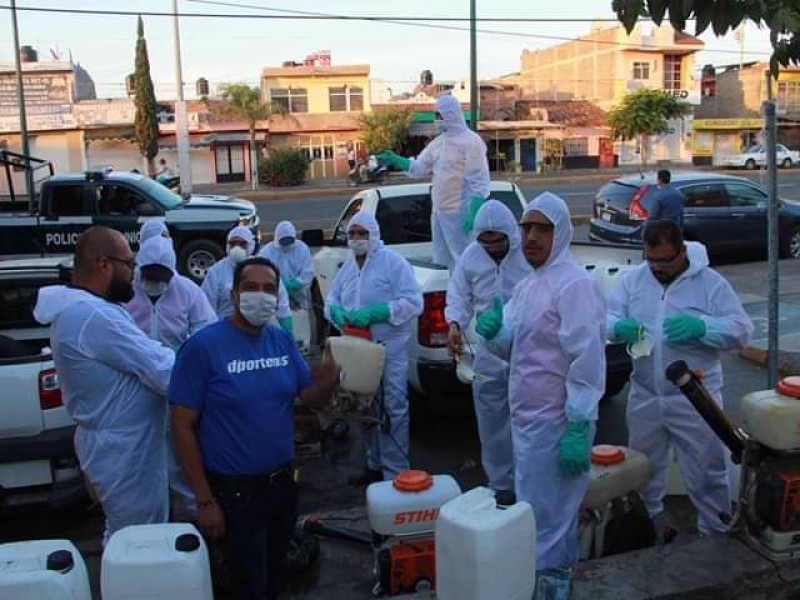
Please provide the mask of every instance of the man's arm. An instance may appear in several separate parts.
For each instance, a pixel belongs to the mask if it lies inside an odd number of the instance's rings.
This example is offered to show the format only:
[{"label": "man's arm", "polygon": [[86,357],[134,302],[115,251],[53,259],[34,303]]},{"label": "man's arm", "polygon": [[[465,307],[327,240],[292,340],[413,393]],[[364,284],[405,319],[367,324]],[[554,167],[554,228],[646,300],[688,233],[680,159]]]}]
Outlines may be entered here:
[{"label": "man's arm", "polygon": [[304,360],[295,348],[292,358],[299,366],[299,373],[301,389],[299,393],[299,399],[301,404],[313,409],[321,409],[330,401],[339,379],[339,368],[330,355],[326,352],[321,363],[310,367],[306,366]]},{"label": "man's arm", "polygon": [[433,174],[433,169],[436,149],[438,146],[437,139],[433,140],[427,145],[416,159],[411,158],[409,167],[406,173],[410,178],[417,179],[427,177]]}]

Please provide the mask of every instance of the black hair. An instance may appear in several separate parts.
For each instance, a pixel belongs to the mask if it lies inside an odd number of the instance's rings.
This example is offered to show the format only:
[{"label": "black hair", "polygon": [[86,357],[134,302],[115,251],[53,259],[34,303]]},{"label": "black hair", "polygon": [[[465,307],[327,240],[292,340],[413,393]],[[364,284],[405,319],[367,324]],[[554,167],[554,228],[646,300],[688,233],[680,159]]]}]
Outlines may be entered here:
[{"label": "black hair", "polygon": [[662,169],[657,172],[657,180],[661,183],[668,184],[671,180],[671,172],[666,169]]},{"label": "black hair", "polygon": [[677,250],[683,245],[684,241],[683,235],[680,227],[673,220],[664,219],[658,220],[648,221],[645,226],[643,234],[643,240],[645,245],[651,247],[657,246],[668,242],[673,248]]},{"label": "black hair", "polygon": [[253,265],[261,265],[272,269],[275,274],[276,280],[276,284],[280,279],[280,273],[278,267],[273,262],[266,258],[261,256],[256,256],[245,259],[235,265],[233,279],[233,289],[237,290],[239,286],[244,269],[248,266]]}]

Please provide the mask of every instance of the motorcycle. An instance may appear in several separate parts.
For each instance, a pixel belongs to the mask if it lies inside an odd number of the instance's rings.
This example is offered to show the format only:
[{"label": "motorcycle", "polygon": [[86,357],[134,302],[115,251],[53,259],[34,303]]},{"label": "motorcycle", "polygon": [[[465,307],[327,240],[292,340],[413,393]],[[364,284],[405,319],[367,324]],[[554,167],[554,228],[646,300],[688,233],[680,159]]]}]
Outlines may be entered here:
[{"label": "motorcycle", "polygon": [[350,176],[353,185],[368,183],[377,183],[384,184],[388,182],[390,173],[388,168],[384,165],[378,164],[370,168],[367,163],[362,162],[355,167]]}]

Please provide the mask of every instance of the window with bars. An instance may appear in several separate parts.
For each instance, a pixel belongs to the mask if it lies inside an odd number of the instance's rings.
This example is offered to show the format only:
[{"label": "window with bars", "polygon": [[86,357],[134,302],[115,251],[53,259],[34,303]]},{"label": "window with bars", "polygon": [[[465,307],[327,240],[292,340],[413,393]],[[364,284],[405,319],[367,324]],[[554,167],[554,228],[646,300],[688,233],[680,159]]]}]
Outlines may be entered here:
[{"label": "window with bars", "polygon": [[588,156],[588,138],[573,138],[563,140],[563,148],[565,156]]},{"label": "window with bars", "polygon": [[790,81],[788,82],[778,82],[777,99],[777,105],[778,109],[792,112],[796,111],[800,111],[800,81]]},{"label": "window with bars", "polygon": [[331,112],[359,111],[363,111],[363,88],[352,86],[343,86],[339,87],[329,87],[329,108]]},{"label": "window with bars", "polygon": [[648,80],[650,73],[650,62],[641,62],[637,61],[633,63],[633,80]]},{"label": "window with bars", "polygon": [[308,101],[306,88],[274,88],[270,90],[270,99],[278,109],[291,114],[298,113],[308,113]]},{"label": "window with bars", "polygon": [[665,56],[664,59],[664,69],[663,67],[664,79],[663,88],[666,90],[681,90],[681,57],[671,56]]}]

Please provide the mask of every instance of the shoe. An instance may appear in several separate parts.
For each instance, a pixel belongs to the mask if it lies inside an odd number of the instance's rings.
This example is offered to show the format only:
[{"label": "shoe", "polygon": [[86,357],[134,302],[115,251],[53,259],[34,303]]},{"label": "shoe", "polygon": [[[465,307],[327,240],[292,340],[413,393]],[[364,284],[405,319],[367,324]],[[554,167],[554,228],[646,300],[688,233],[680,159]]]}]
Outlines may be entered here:
[{"label": "shoe", "polygon": [[510,506],[516,503],[516,496],[513,490],[496,490],[495,493],[496,504],[499,506]]},{"label": "shoe", "polygon": [[359,486],[381,481],[383,480],[383,473],[380,471],[367,468],[361,472],[348,478],[348,484],[354,486]]}]

